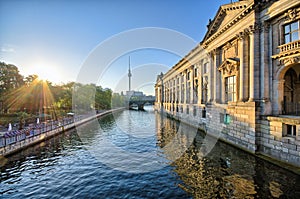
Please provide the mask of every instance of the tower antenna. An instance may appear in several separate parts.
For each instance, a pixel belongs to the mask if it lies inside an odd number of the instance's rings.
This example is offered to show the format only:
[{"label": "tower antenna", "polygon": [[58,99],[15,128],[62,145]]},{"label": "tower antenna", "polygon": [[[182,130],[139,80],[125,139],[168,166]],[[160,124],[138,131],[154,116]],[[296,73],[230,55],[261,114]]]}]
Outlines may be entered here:
[{"label": "tower antenna", "polygon": [[131,77],[132,75],[130,67],[130,55],[129,57],[129,67],[128,71],[129,85],[129,91],[131,91]]}]

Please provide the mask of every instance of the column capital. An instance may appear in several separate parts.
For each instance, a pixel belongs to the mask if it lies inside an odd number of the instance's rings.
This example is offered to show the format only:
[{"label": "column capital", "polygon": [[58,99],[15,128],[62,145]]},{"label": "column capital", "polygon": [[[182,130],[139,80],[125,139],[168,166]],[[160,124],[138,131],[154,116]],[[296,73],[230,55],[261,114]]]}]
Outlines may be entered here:
[{"label": "column capital", "polygon": [[262,28],[263,26],[263,31],[266,33],[268,33],[270,29],[270,22],[264,22]]},{"label": "column capital", "polygon": [[190,65],[188,68],[193,70],[195,67],[194,65]]},{"label": "column capital", "polygon": [[244,40],[244,39],[246,35],[246,33],[244,32],[238,32],[240,33],[236,34],[237,39],[240,40]]},{"label": "column capital", "polygon": [[220,52],[221,51],[217,48],[215,49],[214,49],[207,53],[211,56],[214,56],[219,54]]},{"label": "column capital", "polygon": [[263,26],[259,23],[255,22],[254,24],[249,26],[249,27],[245,29],[245,33],[250,35],[254,35],[252,34],[259,32],[261,30],[261,26]]}]

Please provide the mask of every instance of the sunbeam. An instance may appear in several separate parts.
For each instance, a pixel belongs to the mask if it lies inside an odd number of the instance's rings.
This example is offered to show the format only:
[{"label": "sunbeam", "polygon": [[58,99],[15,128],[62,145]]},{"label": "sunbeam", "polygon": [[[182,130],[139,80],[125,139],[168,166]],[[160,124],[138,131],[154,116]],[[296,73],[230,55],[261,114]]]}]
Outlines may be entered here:
[{"label": "sunbeam", "polygon": [[48,114],[52,116],[55,116],[54,104],[55,101],[47,81],[41,80],[37,78],[29,84],[23,86],[11,93],[9,95],[6,101],[5,102],[10,112],[19,111],[25,111],[32,114]]}]

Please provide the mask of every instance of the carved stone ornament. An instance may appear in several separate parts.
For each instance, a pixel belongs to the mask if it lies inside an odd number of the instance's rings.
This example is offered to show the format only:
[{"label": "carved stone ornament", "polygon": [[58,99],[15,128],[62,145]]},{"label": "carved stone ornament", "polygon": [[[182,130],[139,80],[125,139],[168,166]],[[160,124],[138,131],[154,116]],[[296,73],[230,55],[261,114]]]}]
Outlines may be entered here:
[{"label": "carved stone ornament", "polygon": [[296,57],[292,57],[286,58],[282,60],[284,66],[285,65],[289,65],[297,63],[300,63],[300,56],[294,56]]},{"label": "carved stone ornament", "polygon": [[222,72],[223,77],[230,76],[237,74],[237,73],[239,69],[239,61],[238,61],[234,59],[227,59],[219,66],[218,70]]},{"label": "carved stone ornament", "polygon": [[291,9],[287,11],[289,12],[286,13],[286,15],[289,19],[290,20],[294,20],[297,16],[297,10],[295,9]]},{"label": "carved stone ornament", "polygon": [[240,33],[236,34],[237,39],[239,40],[243,40],[244,39],[246,35],[245,32],[238,32]]},{"label": "carved stone ornament", "polygon": [[227,42],[225,46],[225,49],[230,49],[232,46],[233,45],[229,42]]},{"label": "carved stone ornament", "polygon": [[259,22],[255,22],[254,25],[255,32],[256,31],[260,31],[261,30],[263,25]]},{"label": "carved stone ornament", "polygon": [[261,26],[263,26],[259,23],[255,22],[254,25],[250,25],[249,28],[245,29],[245,33],[247,34],[251,34],[259,32],[261,30]]},{"label": "carved stone ornament", "polygon": [[229,59],[233,57],[236,57],[238,52],[237,51],[238,46],[236,41],[235,41],[231,43],[229,42],[222,48],[223,54],[223,58],[224,60]]}]

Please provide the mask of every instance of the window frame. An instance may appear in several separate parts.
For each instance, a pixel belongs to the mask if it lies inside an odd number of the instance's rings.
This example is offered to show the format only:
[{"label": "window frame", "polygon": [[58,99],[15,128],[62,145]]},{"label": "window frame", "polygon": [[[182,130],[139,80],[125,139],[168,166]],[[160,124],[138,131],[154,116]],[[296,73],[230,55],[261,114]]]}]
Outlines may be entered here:
[{"label": "window frame", "polygon": [[[237,77],[236,75],[233,75],[225,77],[225,101],[226,103],[230,102],[234,102],[237,101]],[[228,81],[230,80],[233,79],[233,82]],[[230,88],[231,85],[232,87],[232,89],[228,89]],[[229,98],[230,95],[230,100]]]},{"label": "window frame", "polygon": [[[284,44],[287,44],[295,41],[300,40],[300,20],[296,20],[298,21],[294,21],[283,25],[283,38]],[[293,24],[297,24],[298,25],[298,29],[292,30],[292,26]],[[294,33],[298,33],[298,38],[294,40],[293,39],[293,35]],[[289,41],[287,41],[287,36],[289,37]],[[286,30],[286,29],[288,26],[289,30]]]}]

